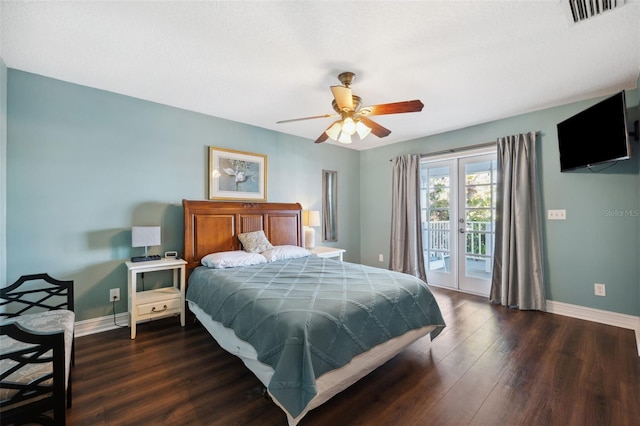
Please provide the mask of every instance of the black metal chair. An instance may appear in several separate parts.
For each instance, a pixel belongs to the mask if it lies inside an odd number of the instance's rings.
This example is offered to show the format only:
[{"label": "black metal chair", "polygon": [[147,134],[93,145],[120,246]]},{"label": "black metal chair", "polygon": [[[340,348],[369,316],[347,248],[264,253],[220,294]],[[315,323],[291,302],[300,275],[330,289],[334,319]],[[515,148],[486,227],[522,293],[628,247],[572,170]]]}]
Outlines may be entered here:
[{"label": "black metal chair", "polygon": [[[74,307],[73,281],[62,281],[52,278],[47,274],[23,275],[13,284],[0,290],[0,386],[0,414],[3,424],[23,424],[30,423],[64,425],[66,421],[66,408],[71,407],[72,400],[70,367],[74,362],[73,325],[75,318],[73,313]],[[53,412],[53,417],[49,416],[48,412]]]}]

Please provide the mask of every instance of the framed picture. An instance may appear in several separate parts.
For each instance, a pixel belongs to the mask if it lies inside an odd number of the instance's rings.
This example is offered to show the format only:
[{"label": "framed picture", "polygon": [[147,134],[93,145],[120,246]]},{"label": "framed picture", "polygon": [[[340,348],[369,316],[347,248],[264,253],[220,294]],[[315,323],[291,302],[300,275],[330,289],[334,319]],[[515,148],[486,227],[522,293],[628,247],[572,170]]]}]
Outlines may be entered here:
[{"label": "framed picture", "polygon": [[209,147],[209,200],[234,200],[267,201],[267,156],[263,155],[214,147]]}]

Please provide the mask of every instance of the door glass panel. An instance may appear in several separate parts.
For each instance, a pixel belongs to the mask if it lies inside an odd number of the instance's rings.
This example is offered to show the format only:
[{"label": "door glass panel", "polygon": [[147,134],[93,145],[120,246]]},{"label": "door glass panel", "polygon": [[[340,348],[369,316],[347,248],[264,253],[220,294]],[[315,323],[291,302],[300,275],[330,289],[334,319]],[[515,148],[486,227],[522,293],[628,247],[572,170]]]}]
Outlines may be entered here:
[{"label": "door glass panel", "polygon": [[449,267],[451,244],[450,220],[451,214],[451,183],[449,167],[436,167],[432,168],[423,168],[422,191],[424,195],[422,199],[423,225],[423,239],[425,255],[425,266],[427,271],[436,271],[448,273]]},{"label": "door glass panel", "polygon": [[493,261],[495,206],[497,177],[495,153],[487,151],[476,154],[431,161],[424,161],[421,166],[421,211],[424,260],[428,282],[433,285],[452,288],[486,296],[489,292]]},{"label": "door glass panel", "polygon": [[483,279],[491,279],[493,261],[492,260],[494,239],[493,226],[495,215],[495,190],[497,179],[495,171],[496,161],[483,161],[465,164],[465,209],[464,213],[465,219],[465,276]]}]

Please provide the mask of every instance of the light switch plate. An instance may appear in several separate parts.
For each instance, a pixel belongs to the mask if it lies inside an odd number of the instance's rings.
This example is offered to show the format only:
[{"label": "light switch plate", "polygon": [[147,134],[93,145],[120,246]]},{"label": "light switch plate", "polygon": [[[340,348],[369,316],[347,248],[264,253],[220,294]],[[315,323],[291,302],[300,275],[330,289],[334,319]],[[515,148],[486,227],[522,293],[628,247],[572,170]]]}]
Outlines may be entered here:
[{"label": "light switch plate", "polygon": [[562,209],[558,210],[548,210],[548,219],[551,220],[566,220],[566,210]]}]

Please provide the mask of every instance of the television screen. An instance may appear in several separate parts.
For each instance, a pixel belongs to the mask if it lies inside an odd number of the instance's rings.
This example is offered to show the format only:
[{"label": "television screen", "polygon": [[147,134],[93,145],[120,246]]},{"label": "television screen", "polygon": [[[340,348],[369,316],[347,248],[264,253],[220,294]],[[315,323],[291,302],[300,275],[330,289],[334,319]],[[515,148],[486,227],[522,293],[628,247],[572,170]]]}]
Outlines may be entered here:
[{"label": "television screen", "polygon": [[626,111],[625,92],[622,91],[565,120],[557,125],[561,172],[583,167],[588,167],[601,163],[626,159],[630,158],[630,147],[626,121]]}]

